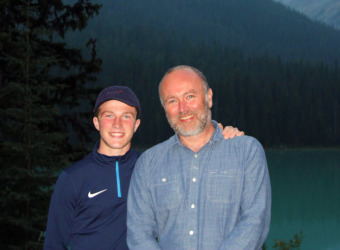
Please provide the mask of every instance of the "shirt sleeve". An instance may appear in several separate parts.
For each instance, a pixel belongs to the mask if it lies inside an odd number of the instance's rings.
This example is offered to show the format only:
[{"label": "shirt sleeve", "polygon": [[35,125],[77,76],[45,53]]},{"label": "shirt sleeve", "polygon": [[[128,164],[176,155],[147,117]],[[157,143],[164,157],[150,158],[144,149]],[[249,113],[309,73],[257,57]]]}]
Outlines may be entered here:
[{"label": "shirt sleeve", "polygon": [[62,172],[58,179],[51,199],[49,211],[46,231],[44,245],[44,250],[67,250],[71,235],[72,231],[72,225],[74,217],[76,199],[74,193],[74,186],[70,178],[66,172]]},{"label": "shirt sleeve", "polygon": [[130,184],[128,197],[127,212],[127,243],[130,250],[137,249],[149,249],[147,250],[161,249],[156,240],[157,236],[157,230],[156,221],[152,207],[150,206],[151,202],[146,186],[146,180],[145,175],[143,175],[144,166],[148,166],[148,165],[143,154],[138,160],[135,167]]},{"label": "shirt sleeve", "polygon": [[222,243],[219,249],[261,249],[269,232],[271,212],[271,188],[269,174],[265,154],[261,144],[254,138],[244,152],[244,165],[245,163],[244,170],[245,172],[244,183],[241,200],[240,217],[238,223],[234,229]]}]

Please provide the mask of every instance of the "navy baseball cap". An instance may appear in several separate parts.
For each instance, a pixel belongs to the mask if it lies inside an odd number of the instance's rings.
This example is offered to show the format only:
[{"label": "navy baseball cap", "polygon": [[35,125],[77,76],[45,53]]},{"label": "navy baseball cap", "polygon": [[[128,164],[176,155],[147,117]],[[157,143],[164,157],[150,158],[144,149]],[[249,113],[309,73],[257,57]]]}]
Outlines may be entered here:
[{"label": "navy baseball cap", "polygon": [[125,103],[131,106],[136,107],[137,111],[137,118],[141,112],[140,103],[137,97],[133,91],[128,87],[124,86],[111,86],[102,90],[99,94],[96,100],[96,102],[93,110],[94,114],[96,114],[100,106],[105,102],[111,100],[117,100]]}]

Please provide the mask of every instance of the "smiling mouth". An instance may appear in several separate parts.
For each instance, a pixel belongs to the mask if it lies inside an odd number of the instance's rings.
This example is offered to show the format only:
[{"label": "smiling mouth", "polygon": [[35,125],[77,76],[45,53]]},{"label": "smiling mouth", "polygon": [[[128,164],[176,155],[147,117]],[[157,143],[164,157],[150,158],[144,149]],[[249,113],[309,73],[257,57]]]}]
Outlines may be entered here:
[{"label": "smiling mouth", "polygon": [[121,137],[125,134],[118,132],[113,132],[108,134],[112,135],[111,136],[117,137]]},{"label": "smiling mouth", "polygon": [[179,118],[180,120],[185,121],[190,119],[194,117],[194,115],[187,115],[189,116],[184,116]]}]

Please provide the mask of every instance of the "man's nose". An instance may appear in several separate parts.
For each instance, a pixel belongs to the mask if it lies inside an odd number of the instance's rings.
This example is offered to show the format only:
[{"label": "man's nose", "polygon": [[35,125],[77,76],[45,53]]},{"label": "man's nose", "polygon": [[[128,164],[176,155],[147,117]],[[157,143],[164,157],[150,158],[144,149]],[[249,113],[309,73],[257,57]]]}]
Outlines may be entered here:
[{"label": "man's nose", "polygon": [[179,101],[179,111],[181,112],[183,112],[187,111],[187,103],[184,101]]},{"label": "man's nose", "polygon": [[117,117],[115,118],[114,118],[113,122],[113,126],[116,127],[120,127],[121,125],[121,119]]}]

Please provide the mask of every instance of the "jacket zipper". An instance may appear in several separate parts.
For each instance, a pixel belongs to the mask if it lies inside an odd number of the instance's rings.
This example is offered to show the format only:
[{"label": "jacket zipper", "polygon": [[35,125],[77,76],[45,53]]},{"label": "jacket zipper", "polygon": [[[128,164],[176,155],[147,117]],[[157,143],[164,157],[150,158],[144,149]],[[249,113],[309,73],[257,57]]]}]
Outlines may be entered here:
[{"label": "jacket zipper", "polygon": [[117,160],[116,163],[116,173],[117,189],[117,194],[118,198],[121,198],[121,187],[120,182],[119,169],[119,165]]}]

